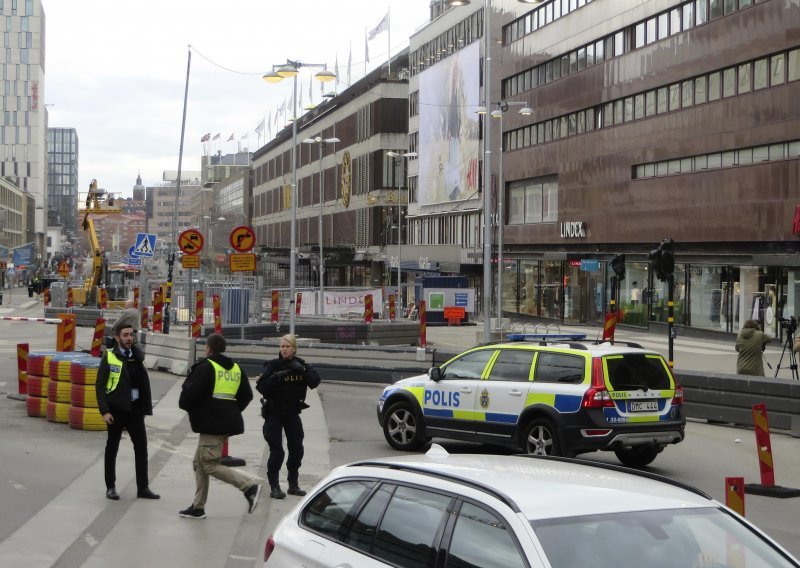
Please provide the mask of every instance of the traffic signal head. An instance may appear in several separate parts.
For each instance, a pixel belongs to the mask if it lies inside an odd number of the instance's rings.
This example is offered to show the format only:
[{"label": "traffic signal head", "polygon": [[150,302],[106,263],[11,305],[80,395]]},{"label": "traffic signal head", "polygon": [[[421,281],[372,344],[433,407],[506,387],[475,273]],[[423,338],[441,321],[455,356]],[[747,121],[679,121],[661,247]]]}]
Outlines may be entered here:
[{"label": "traffic signal head", "polygon": [[624,280],[626,271],[625,262],[625,254],[618,254],[611,258],[611,266],[619,281]]},{"label": "traffic signal head", "polygon": [[671,279],[674,273],[674,241],[670,237],[662,240],[657,249],[652,251],[648,254],[648,258],[652,261],[655,273],[659,280],[664,281]]}]

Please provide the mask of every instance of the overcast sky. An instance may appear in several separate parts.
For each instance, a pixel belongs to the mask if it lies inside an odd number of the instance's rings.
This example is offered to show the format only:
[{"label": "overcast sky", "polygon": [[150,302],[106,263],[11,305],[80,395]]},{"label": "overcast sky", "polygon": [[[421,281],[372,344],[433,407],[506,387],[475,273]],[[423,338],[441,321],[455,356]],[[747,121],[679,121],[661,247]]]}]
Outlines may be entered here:
[{"label": "overcast sky", "polygon": [[[160,184],[164,170],[177,170],[189,44],[192,50],[185,137],[182,167],[184,171],[199,171],[203,134],[220,135],[210,148],[232,154],[240,144],[254,152],[259,146],[255,126],[291,97],[291,80],[276,84],[265,83],[260,76],[288,58],[309,63],[326,63],[332,70],[338,58],[341,92],[347,80],[347,63],[352,44],[352,82],[365,74],[365,30],[375,29],[390,9],[392,54],[408,45],[408,36],[428,20],[430,0],[309,0],[303,1],[247,0],[139,0],[132,2],[101,0],[43,0],[46,22],[45,100],[49,111],[49,127],[76,127],[79,139],[79,191],[85,192],[94,177],[101,187],[130,196],[139,171],[145,186]],[[385,31],[369,42],[369,70],[386,61],[389,36]],[[298,78],[307,104],[311,70],[304,70]],[[320,101],[319,83],[315,81],[315,103]]]}]

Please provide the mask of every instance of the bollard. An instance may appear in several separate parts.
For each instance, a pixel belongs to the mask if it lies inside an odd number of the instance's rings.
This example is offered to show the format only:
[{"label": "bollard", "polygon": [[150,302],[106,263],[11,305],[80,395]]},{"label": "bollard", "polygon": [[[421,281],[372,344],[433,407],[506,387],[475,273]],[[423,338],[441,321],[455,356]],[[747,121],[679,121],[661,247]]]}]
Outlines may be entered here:
[{"label": "bollard", "polygon": [[369,324],[373,323],[373,298],[372,294],[366,294],[364,301],[364,319],[365,323]]},{"label": "bollard", "polygon": [[17,345],[18,371],[18,394],[28,394],[27,385],[27,372],[28,368],[27,364],[29,349],[29,343],[21,343]]},{"label": "bollard", "polygon": [[66,352],[75,350],[76,328],[76,317],[72,314],[58,314],[57,317],[62,320],[58,325],[56,350]]},{"label": "bollard", "polygon": [[229,452],[228,439],[226,438],[223,444],[222,455],[220,463],[228,467],[237,467],[246,465],[246,461],[242,458],[238,458],[229,456]]},{"label": "bollard", "polygon": [[215,294],[212,299],[213,301],[214,327],[215,333],[222,334],[221,312],[220,301],[220,296]]},{"label": "bollard", "polygon": [[766,403],[752,405],[752,411],[761,480],[761,484],[745,484],[745,491],[752,494],[783,498],[800,496],[800,489],[788,488],[775,485],[773,454],[772,453],[768,420],[767,416]]},{"label": "bollard", "polygon": [[196,297],[195,318],[191,326],[192,338],[200,338],[202,333],[202,329],[204,317],[203,310],[204,312],[204,292],[199,289],[196,293]]},{"label": "bollard", "polygon": [[163,302],[162,295],[160,290],[154,291],[153,308],[153,316],[152,321],[153,327],[152,331],[155,333],[159,333],[163,332],[163,321],[162,316]]},{"label": "bollard", "polygon": [[302,298],[302,294],[303,293],[299,292],[296,294],[295,315],[299,317],[301,310]]},{"label": "bollard", "polygon": [[132,307],[138,310],[139,306],[139,297],[140,293],[139,291],[139,287],[134,287],[133,292],[133,305]]},{"label": "bollard", "polygon": [[43,297],[44,307],[48,307],[50,303],[50,292],[49,287],[44,289],[43,293]]},{"label": "bollard", "polygon": [[392,321],[396,320],[396,316],[395,297],[394,295],[389,295],[389,320]]},{"label": "bollard", "polygon": [[426,321],[427,317],[426,312],[426,301],[421,299],[419,306],[420,335],[420,347],[426,347],[427,343],[426,334]]},{"label": "bollard", "polygon": [[67,302],[66,307],[70,310],[73,306],[73,291],[71,287],[67,288]]},{"label": "bollard", "polygon": [[108,299],[107,301],[108,295],[106,287],[102,287],[98,289],[98,302],[100,310],[104,310],[108,309]]},{"label": "bollard", "polygon": [[725,477],[726,495],[725,503],[728,507],[744,517],[745,515],[745,500],[744,477]]},{"label": "bollard", "polygon": [[99,357],[101,354],[101,349],[105,334],[106,320],[99,316],[96,320],[95,328],[91,345],[90,354],[95,357]]},{"label": "bollard", "polygon": [[272,290],[271,295],[271,322],[277,324],[279,321],[279,300],[280,292],[277,290]]},{"label": "bollard", "polygon": [[141,313],[141,329],[149,329],[149,310],[148,306],[143,306]]}]

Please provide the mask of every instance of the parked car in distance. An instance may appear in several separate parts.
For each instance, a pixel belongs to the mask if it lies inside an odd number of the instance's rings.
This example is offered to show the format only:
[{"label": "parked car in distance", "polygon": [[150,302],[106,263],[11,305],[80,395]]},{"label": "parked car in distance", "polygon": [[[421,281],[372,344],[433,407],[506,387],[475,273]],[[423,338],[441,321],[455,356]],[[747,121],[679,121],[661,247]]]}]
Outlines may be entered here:
[{"label": "parked car in distance", "polygon": [[614,451],[620,461],[631,467],[641,467],[651,463],[666,446],[684,440],[683,391],[661,354],[627,343],[562,342],[515,342],[483,345],[468,350],[424,375],[403,379],[385,388],[377,403],[377,418],[388,444],[398,450],[420,450],[431,438],[445,438],[511,446],[532,454],[569,456],[599,450]]},{"label": "parked car in distance", "polygon": [[298,566],[374,568],[378,567],[563,568],[600,567],[631,568],[769,567],[779,568],[800,566],[798,561],[748,521],[695,488],[660,476],[615,465],[546,456],[451,455],[435,443],[427,454],[360,461],[337,468],[326,477],[281,520],[265,544],[265,568],[293,568]]}]

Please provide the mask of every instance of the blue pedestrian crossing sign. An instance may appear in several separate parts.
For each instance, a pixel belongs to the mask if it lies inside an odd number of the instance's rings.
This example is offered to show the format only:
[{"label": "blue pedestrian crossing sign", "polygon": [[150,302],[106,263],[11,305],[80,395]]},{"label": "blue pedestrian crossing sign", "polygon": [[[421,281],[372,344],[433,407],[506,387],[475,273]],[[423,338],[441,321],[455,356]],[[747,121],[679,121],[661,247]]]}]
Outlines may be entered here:
[{"label": "blue pedestrian crossing sign", "polygon": [[137,233],[136,242],[131,251],[131,256],[136,257],[152,257],[154,256],[157,234]]}]

